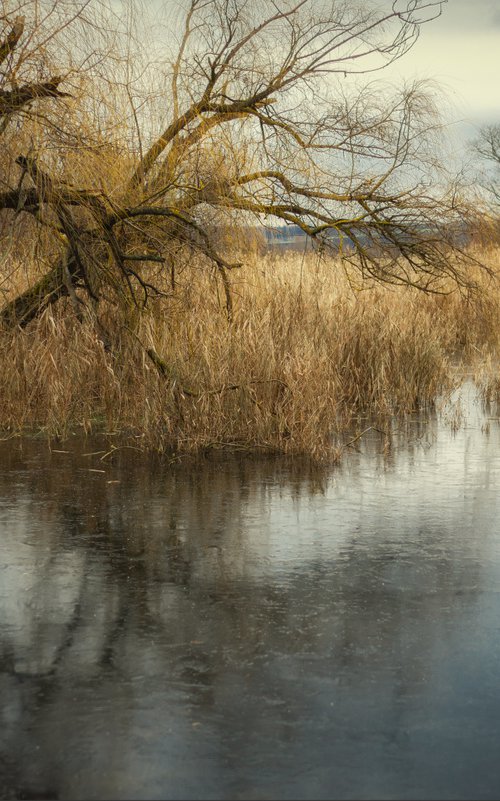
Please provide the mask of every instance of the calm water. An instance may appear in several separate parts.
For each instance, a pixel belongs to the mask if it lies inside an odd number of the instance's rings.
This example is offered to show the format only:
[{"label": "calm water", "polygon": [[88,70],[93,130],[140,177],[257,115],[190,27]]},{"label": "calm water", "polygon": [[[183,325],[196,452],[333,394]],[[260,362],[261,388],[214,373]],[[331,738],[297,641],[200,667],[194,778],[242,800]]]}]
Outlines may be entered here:
[{"label": "calm water", "polygon": [[448,420],[414,421],[389,441],[374,430],[365,434],[338,470],[321,471],[276,460],[220,460],[215,463],[167,466],[130,450],[87,455],[110,444],[73,438],[56,453],[44,442],[11,440],[0,444],[0,794],[2,798],[126,799],[499,798],[500,790],[500,429],[496,412],[484,413],[471,401],[465,426],[454,434]]}]

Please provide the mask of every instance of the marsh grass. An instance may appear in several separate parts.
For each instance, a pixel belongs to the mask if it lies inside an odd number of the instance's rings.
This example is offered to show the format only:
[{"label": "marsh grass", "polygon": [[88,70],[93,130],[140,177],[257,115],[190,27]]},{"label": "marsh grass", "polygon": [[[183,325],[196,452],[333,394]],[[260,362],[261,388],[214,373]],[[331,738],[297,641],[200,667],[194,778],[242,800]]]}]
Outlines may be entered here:
[{"label": "marsh grass", "polygon": [[[334,458],[341,452],[335,445],[362,414],[371,418],[406,414],[429,406],[452,391],[465,370],[473,371],[486,397],[498,392],[500,293],[495,279],[487,279],[477,294],[426,295],[410,288],[362,284],[336,262],[309,255],[275,253],[252,257],[250,265],[231,275],[234,306],[233,321],[228,323],[223,290],[215,277],[195,265],[184,271],[174,291],[156,302],[146,314],[108,309],[102,318],[111,339],[107,350],[90,319],[82,324],[76,320],[70,305],[61,303],[24,329],[0,334],[0,356],[3,374],[0,390],[0,428],[11,434],[34,431],[64,438],[73,430],[119,432],[133,438],[138,446],[172,453],[199,452],[207,449],[236,448]],[[486,254],[493,271],[500,267],[497,250]]]}]

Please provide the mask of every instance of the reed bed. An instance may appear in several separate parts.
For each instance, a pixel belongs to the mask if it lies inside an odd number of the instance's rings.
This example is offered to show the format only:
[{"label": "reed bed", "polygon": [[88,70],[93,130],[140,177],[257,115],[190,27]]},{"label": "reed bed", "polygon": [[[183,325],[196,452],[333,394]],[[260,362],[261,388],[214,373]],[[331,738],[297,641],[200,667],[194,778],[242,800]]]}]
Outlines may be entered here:
[{"label": "reed bed", "polygon": [[[147,313],[108,309],[102,318],[111,340],[106,348],[92,319],[78,323],[70,305],[61,302],[24,329],[0,333],[1,382],[0,387],[0,426],[7,435],[40,431],[51,437],[65,437],[72,431],[119,433],[132,439],[136,446],[176,454],[226,448],[308,455],[314,458],[337,458],[341,450],[335,446],[360,416],[403,415],[431,405],[451,392],[465,371],[473,371],[486,397],[499,392],[500,294],[497,278],[480,277],[481,289],[473,294],[426,295],[409,287],[391,287],[361,282],[339,262],[316,254],[274,253],[255,257],[240,271],[232,273],[233,319],[229,323],[222,288],[213,275],[195,265],[183,272],[174,292],[154,303]],[[493,272],[500,269],[499,251],[491,250],[484,256]]]}]

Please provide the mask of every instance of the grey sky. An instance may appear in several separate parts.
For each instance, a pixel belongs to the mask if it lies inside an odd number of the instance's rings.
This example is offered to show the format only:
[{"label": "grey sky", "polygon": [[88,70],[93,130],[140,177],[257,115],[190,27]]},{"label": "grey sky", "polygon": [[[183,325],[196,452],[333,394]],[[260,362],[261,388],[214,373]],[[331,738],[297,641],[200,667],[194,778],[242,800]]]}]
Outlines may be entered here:
[{"label": "grey sky", "polygon": [[[394,82],[423,78],[432,80],[441,86],[444,98],[445,116],[448,120],[455,123],[459,138],[463,142],[475,135],[475,128],[485,123],[500,123],[500,0],[446,0],[440,17],[422,26],[420,37],[413,49],[393,65],[376,76]],[[187,0],[144,0],[145,7],[169,9],[170,18],[174,19],[185,4]],[[391,0],[377,0],[382,7],[391,4]]]},{"label": "grey sky", "polygon": [[443,11],[444,16],[443,18],[447,26],[451,30],[470,30],[473,28],[479,31],[484,31],[489,29],[493,25],[500,26],[500,5],[498,0],[449,0]]},{"label": "grey sky", "polygon": [[391,76],[411,78],[417,77],[434,79],[443,86],[451,107],[450,112],[455,118],[477,124],[500,121],[500,0],[449,0],[444,6],[441,17],[423,26],[420,39],[412,50],[391,71]]}]

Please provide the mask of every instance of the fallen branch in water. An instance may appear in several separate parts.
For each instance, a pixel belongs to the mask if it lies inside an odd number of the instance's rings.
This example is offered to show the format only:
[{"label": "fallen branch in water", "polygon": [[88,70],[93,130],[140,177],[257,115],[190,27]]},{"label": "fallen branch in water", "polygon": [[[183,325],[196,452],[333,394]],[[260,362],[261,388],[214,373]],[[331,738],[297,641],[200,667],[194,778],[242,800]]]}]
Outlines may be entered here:
[{"label": "fallen branch in water", "polygon": [[365,429],[359,434],[348,442],[343,445],[342,448],[346,448],[349,447],[359,440],[363,436],[367,433],[372,430],[384,435],[387,436],[387,432],[374,426],[370,426]]}]

